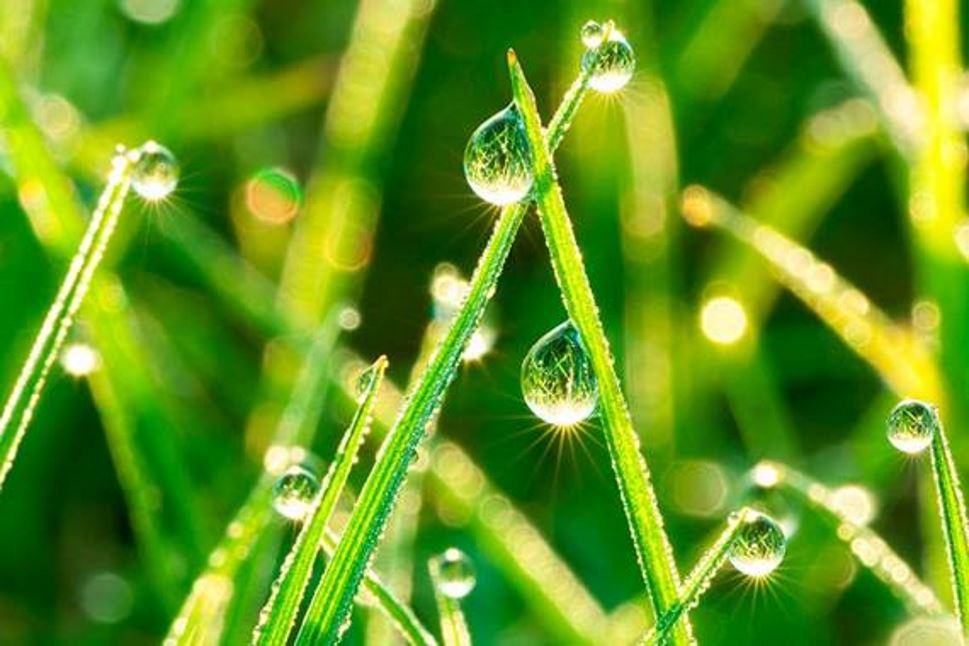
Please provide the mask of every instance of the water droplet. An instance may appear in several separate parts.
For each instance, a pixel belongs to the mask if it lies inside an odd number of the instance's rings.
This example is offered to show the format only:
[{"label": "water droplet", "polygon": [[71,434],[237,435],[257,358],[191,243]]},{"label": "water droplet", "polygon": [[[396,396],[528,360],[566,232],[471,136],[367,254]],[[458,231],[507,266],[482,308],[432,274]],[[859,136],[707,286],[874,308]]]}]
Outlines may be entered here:
[{"label": "water droplet", "polygon": [[461,550],[451,547],[437,557],[438,578],[437,585],[440,594],[453,599],[460,599],[465,597],[474,589],[476,582],[476,576],[470,560]]},{"label": "water droplet", "polygon": [[729,553],[729,559],[734,568],[745,575],[758,578],[767,576],[779,566],[786,551],[786,538],[780,526],[771,518],[758,512],[749,511],[742,520],[738,536]]},{"label": "water droplet", "polygon": [[928,447],[940,424],[935,406],[913,399],[907,399],[899,403],[890,413],[887,423],[887,437],[893,446],[904,453],[913,454],[920,453]]},{"label": "water droplet", "polygon": [[375,364],[369,366],[360,373],[356,380],[354,388],[358,403],[362,403],[363,400],[377,374],[377,369]]},{"label": "water droplet", "polygon": [[168,149],[153,141],[148,141],[139,150],[134,165],[131,182],[132,188],[143,198],[150,201],[157,201],[165,198],[174,190],[177,184],[179,173],[179,166],[174,156]]},{"label": "water droplet", "polygon": [[65,346],[60,357],[60,361],[63,368],[69,375],[76,377],[83,377],[89,375],[99,368],[101,362],[99,353],[89,344],[82,342],[76,342]]},{"label": "water droplet", "polygon": [[604,26],[594,20],[590,20],[582,26],[580,33],[582,42],[587,48],[592,49],[596,48],[602,43],[604,36]]},{"label": "water droplet", "polygon": [[[635,56],[632,48],[621,32],[615,29],[610,32],[608,39],[603,42],[600,35],[600,45],[590,49],[583,55],[582,62],[583,69],[589,69],[591,74],[589,81],[590,87],[602,93],[611,93],[622,89],[631,79],[635,69]],[[583,40],[585,43],[585,31],[583,27]]]},{"label": "water droplet", "polygon": [[529,351],[523,362],[521,372],[522,389],[525,400],[531,411],[544,421],[559,426],[569,426],[582,422],[592,414],[597,404],[598,389],[590,358],[582,343],[577,331],[570,321],[566,321],[539,339]]},{"label": "water droplet", "polygon": [[302,520],[306,515],[319,488],[319,482],[313,472],[301,465],[293,465],[278,479],[273,488],[273,507],[281,515],[291,520]]},{"label": "water droplet", "polygon": [[476,194],[486,201],[499,206],[511,204],[520,200],[527,194],[533,183],[527,139],[521,117],[513,103],[490,118],[474,131],[465,150],[464,169],[467,181]]}]

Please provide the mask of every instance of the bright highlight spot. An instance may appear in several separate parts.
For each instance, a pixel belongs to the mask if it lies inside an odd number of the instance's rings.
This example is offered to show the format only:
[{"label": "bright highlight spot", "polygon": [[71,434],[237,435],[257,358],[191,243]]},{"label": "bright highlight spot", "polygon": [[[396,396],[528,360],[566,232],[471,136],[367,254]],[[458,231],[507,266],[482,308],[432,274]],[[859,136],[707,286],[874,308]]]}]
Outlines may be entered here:
[{"label": "bright highlight spot", "polygon": [[67,345],[61,353],[60,361],[63,368],[67,373],[75,377],[83,377],[88,375],[97,370],[100,365],[100,357],[96,350],[88,344],[79,342]]},{"label": "bright highlight spot", "polygon": [[741,303],[732,297],[720,296],[708,300],[704,305],[701,311],[700,323],[703,334],[711,341],[717,344],[724,345],[734,344],[741,339],[747,329],[747,315]]}]

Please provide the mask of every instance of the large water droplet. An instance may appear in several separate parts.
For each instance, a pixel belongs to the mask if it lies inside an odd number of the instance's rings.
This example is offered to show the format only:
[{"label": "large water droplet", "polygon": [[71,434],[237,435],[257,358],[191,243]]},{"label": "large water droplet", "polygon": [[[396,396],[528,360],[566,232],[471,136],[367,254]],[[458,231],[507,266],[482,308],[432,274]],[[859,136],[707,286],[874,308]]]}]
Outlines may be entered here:
[{"label": "large water droplet", "polygon": [[586,420],[595,410],[598,397],[598,389],[590,358],[575,328],[570,321],[566,321],[539,339],[530,350],[523,361],[521,372],[522,389],[525,401],[531,410],[544,421],[559,426],[570,426]]},{"label": "large water droplet", "polygon": [[[600,33],[598,45],[589,49],[582,57],[582,68],[590,71],[589,86],[602,93],[611,93],[622,89],[631,79],[635,69],[635,56],[632,48],[621,32],[613,28],[607,40],[603,41]],[[583,28],[583,41],[587,46],[585,28]],[[591,43],[595,40],[590,38]]]},{"label": "large water droplet", "polygon": [[890,413],[887,423],[887,436],[892,445],[899,450],[909,454],[916,454],[921,452],[929,446],[940,424],[935,406],[913,399],[907,399],[899,403]]},{"label": "large water droplet", "polygon": [[312,504],[313,499],[319,488],[319,481],[312,471],[300,465],[293,465],[278,479],[273,488],[273,506],[278,513],[291,520],[300,520],[304,519]]},{"label": "large water droplet", "polygon": [[786,538],[780,526],[771,518],[758,512],[748,511],[740,522],[739,534],[729,552],[729,559],[734,568],[745,575],[758,578],[767,576],[779,566],[786,551]]},{"label": "large water droplet", "polygon": [[468,595],[476,585],[476,576],[470,560],[461,550],[451,547],[437,557],[438,578],[437,585],[439,591],[442,595],[454,599],[461,599]]},{"label": "large water droplet", "polygon": [[131,184],[136,193],[146,200],[155,201],[165,198],[174,190],[177,184],[179,175],[179,166],[174,156],[168,149],[153,141],[147,141],[138,151],[132,172]]},{"label": "large water droplet", "polygon": [[513,103],[487,120],[473,132],[465,151],[464,168],[467,181],[476,194],[492,204],[503,206],[519,201],[527,194],[533,183],[527,138],[520,115]]}]

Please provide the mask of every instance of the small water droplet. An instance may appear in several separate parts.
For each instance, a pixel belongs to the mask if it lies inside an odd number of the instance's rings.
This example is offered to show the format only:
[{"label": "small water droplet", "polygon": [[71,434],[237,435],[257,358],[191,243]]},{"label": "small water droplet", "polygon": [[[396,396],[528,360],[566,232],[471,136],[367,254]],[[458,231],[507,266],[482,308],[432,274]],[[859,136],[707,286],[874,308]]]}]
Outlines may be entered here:
[{"label": "small water droplet", "polygon": [[[622,89],[629,81],[634,73],[636,61],[634,53],[632,48],[622,33],[615,29],[610,32],[608,40],[603,41],[600,34],[600,45],[586,51],[582,58],[582,67],[590,71],[589,86],[602,93],[611,93]],[[585,31],[583,27],[583,42],[585,42]]]},{"label": "small water droplet", "polygon": [[490,203],[500,206],[511,204],[525,197],[533,183],[527,138],[520,114],[513,103],[487,120],[474,131],[465,150],[464,159],[464,170],[467,181],[476,194]]},{"label": "small water droplet", "polygon": [[362,402],[371,386],[373,381],[377,375],[377,368],[375,364],[369,366],[360,373],[356,380],[354,388],[358,403],[362,403]]},{"label": "small water droplet", "polygon": [[528,407],[543,421],[559,426],[570,426],[586,420],[594,411],[598,400],[598,389],[590,358],[581,341],[578,332],[570,321],[566,321],[539,339],[528,352],[522,364],[521,377],[523,395]]},{"label": "small water droplet", "polygon": [[581,39],[583,43],[587,48],[592,49],[596,48],[602,43],[604,36],[604,30],[603,25],[593,20],[588,20],[582,27],[580,31]]},{"label": "small water droplet", "polygon": [[302,520],[306,515],[319,488],[319,481],[313,472],[301,465],[293,465],[278,479],[273,488],[273,507],[281,515],[291,520]]},{"label": "small water droplet", "polygon": [[451,547],[437,557],[438,579],[437,586],[440,593],[445,596],[454,599],[460,599],[465,597],[474,589],[476,582],[476,575],[470,560],[461,550]]},{"label": "small water droplet", "polygon": [[782,529],[772,518],[758,512],[749,511],[741,521],[739,535],[730,550],[729,559],[734,568],[745,575],[758,578],[765,577],[774,571],[780,564],[786,551],[786,538]]},{"label": "small water droplet", "polygon": [[176,187],[179,175],[179,166],[173,154],[168,149],[153,141],[148,141],[139,149],[132,173],[131,184],[136,193],[146,200],[155,201],[163,199],[169,195]]},{"label": "small water droplet", "polygon": [[922,452],[929,446],[940,424],[935,406],[913,399],[907,399],[899,403],[890,413],[887,422],[887,437],[893,446],[904,453],[915,454]]}]

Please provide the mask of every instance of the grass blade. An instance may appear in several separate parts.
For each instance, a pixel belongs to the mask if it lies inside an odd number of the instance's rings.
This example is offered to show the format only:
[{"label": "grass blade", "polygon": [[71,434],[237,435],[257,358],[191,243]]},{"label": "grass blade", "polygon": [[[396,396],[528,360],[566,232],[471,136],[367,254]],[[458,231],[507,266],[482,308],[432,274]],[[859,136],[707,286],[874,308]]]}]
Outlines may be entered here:
[{"label": "grass blade", "polygon": [[[641,570],[657,618],[675,604],[679,587],[679,579],[645,461],[639,451],[639,442],[626,405],[581,256],[555,176],[555,170],[545,141],[533,94],[514,53],[509,52],[509,61],[514,99],[523,117],[530,146],[535,178],[534,193],[556,277],[566,309],[590,354],[594,371],[598,379],[606,439]],[[690,624],[685,620],[674,632],[676,643],[689,643]]]},{"label": "grass blade", "polygon": [[930,587],[921,581],[911,568],[888,544],[884,539],[866,525],[858,524],[838,503],[834,492],[823,484],[803,473],[777,462],[766,461],[758,464],[753,471],[753,480],[759,486],[767,488],[778,487],[790,492],[802,500],[821,517],[835,528],[837,538],[847,544],[853,555],[861,565],[869,569],[898,597],[902,600],[910,611],[919,614],[943,614],[943,606]]},{"label": "grass blade", "polygon": [[751,510],[744,508],[728,517],[727,525],[711,547],[706,550],[697,564],[683,583],[678,600],[656,623],[643,639],[646,644],[652,645],[665,643],[676,624],[687,611],[698,604],[701,596],[709,587],[713,579],[727,559],[731,548],[738,537],[744,516]]},{"label": "grass blade", "polygon": [[[366,566],[375,550],[417,447],[441,405],[445,391],[453,378],[468,342],[479,325],[527,208],[525,204],[519,203],[503,209],[473,274],[466,297],[420,378],[413,387],[397,420],[381,447],[379,457],[364,486],[333,559],[327,567],[297,638],[298,645],[337,639],[347,625],[351,604]],[[560,141],[587,89],[588,73],[584,70],[570,88],[549,129],[549,141]]]},{"label": "grass blade", "polygon": [[253,634],[253,643],[264,645],[284,643],[297,617],[304,592],[312,574],[313,569],[326,528],[338,500],[343,491],[351,469],[357,458],[357,453],[369,427],[374,404],[387,364],[386,357],[380,357],[362,376],[367,382],[361,395],[359,406],[343,438],[314,503],[293,546],[288,554],[260,616],[260,623]]},{"label": "grass blade", "polygon": [[444,646],[471,646],[472,642],[467,623],[458,598],[447,595],[442,592],[442,575],[440,567],[440,556],[428,560],[428,568],[434,590],[434,594],[439,614]]},{"label": "grass blade", "polygon": [[115,155],[108,181],[78,249],[71,262],[65,277],[34,341],[0,416],[0,489],[13,465],[17,450],[25,433],[44,388],[46,380],[88,291],[95,271],[103,256],[116,225],[130,185],[132,156],[126,153]]}]

